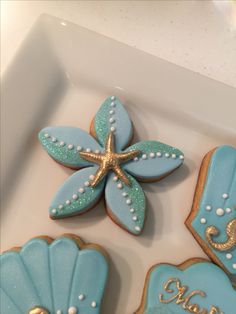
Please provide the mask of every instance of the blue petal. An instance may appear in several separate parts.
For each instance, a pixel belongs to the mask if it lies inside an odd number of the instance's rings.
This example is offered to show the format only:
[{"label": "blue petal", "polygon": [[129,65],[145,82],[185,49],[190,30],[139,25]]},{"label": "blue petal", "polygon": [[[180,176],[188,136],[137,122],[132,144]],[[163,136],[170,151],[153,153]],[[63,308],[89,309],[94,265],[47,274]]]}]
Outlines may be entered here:
[{"label": "blue petal", "polygon": [[92,151],[100,151],[103,149],[101,147],[93,137],[86,132],[76,127],[59,126],[57,127],[47,127],[40,131],[39,135],[39,139],[44,148],[53,159],[66,166],[71,167],[76,169],[87,166],[92,165],[92,163],[87,161],[80,157],[79,151],[86,151],[86,149],[90,149]]},{"label": "blue petal", "polygon": [[131,186],[128,186],[115,178],[117,177],[113,174],[110,174],[106,184],[105,194],[107,209],[112,219],[129,232],[136,235],[140,234],[143,228],[145,217],[145,207],[146,203],[145,200],[145,196],[140,185],[138,183],[132,176],[128,175],[131,182]]},{"label": "blue petal", "polygon": [[61,218],[82,213],[94,206],[99,199],[102,193],[104,186],[105,179],[102,180],[96,187],[86,186],[86,182],[90,182],[90,176],[95,174],[98,166],[94,166],[79,170],[70,177],[69,177],[58,191],[55,196],[51,204],[50,209],[50,216],[53,218]]},{"label": "blue petal", "polygon": [[136,177],[141,180],[143,179],[157,180],[167,175],[180,166],[183,162],[183,153],[179,150],[163,143],[155,141],[143,141],[135,144],[129,147],[126,151],[139,150],[141,154],[133,160],[124,165],[124,169]]},{"label": "blue petal", "polygon": [[119,151],[126,147],[129,143],[132,137],[133,131],[132,124],[130,120],[129,116],[126,110],[118,98],[113,99],[112,97],[108,97],[101,106],[98,112],[95,117],[93,125],[93,131],[100,144],[104,147],[107,138],[109,133],[113,130],[115,136],[116,150]]}]

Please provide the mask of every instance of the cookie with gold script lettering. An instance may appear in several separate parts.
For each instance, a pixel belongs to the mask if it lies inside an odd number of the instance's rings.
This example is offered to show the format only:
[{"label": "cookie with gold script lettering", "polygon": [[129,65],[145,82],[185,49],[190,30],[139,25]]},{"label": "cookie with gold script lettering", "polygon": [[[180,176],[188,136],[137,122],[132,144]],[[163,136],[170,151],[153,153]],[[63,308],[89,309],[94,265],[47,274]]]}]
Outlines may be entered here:
[{"label": "cookie with gold script lettering", "polygon": [[134,314],[186,314],[190,313],[203,314],[233,314],[236,308],[236,292],[232,286],[228,276],[218,266],[203,259],[194,258],[183,263],[177,266],[169,264],[157,264],[150,269],[146,278],[144,290],[140,307]]}]

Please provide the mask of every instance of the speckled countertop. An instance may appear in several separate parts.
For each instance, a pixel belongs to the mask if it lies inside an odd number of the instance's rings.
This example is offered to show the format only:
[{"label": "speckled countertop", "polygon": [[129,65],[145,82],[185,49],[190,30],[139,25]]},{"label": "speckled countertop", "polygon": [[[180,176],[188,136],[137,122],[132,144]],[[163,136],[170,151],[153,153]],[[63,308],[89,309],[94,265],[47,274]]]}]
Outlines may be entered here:
[{"label": "speckled countertop", "polygon": [[1,72],[6,68],[22,40],[38,16],[43,13],[47,13],[75,23],[85,27],[169,61],[227,84],[236,87],[236,2],[215,0],[209,1],[103,1],[8,1],[1,1]]}]

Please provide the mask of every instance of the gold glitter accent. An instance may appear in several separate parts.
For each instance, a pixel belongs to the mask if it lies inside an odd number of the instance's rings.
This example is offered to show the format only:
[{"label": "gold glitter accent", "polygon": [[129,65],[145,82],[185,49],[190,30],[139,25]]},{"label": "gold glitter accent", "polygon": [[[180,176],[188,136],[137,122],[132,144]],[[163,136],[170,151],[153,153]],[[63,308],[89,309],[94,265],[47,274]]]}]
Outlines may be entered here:
[{"label": "gold glitter accent", "polygon": [[231,249],[235,246],[236,246],[236,219],[234,219],[228,223],[226,229],[227,239],[226,241],[221,243],[213,241],[212,238],[212,236],[216,236],[219,234],[219,230],[214,226],[208,226],[205,232],[205,235],[207,240],[213,248],[219,251],[225,251]]},{"label": "gold glitter accent", "polygon": [[50,314],[45,308],[41,307],[36,307],[32,309],[27,313],[30,314]]},{"label": "gold glitter accent", "polygon": [[[159,301],[162,303],[167,304],[175,301],[176,304],[179,305],[181,304],[183,309],[188,312],[198,314],[222,314],[221,310],[217,307],[216,306],[212,306],[209,312],[206,308],[202,308],[197,304],[195,303],[191,304],[190,301],[194,296],[198,295],[202,297],[206,297],[206,293],[200,290],[195,290],[189,293],[187,293],[189,288],[185,285],[182,286],[180,279],[176,278],[170,278],[164,285],[164,290],[168,293],[173,295],[168,299],[164,299],[164,298],[163,294],[159,294]],[[169,286],[174,285],[175,283],[176,289],[173,289]],[[177,293],[176,291],[177,288]]]},{"label": "gold glitter accent", "polygon": [[80,156],[84,159],[95,163],[99,165],[98,169],[94,176],[94,178],[91,182],[91,186],[94,188],[111,169],[119,178],[122,181],[127,185],[132,185],[129,179],[123,171],[120,166],[120,164],[124,163],[132,159],[137,156],[141,152],[139,150],[135,150],[127,152],[119,153],[114,152],[114,137],[113,132],[110,132],[107,138],[105,145],[105,152],[100,154],[87,152],[80,152]]}]

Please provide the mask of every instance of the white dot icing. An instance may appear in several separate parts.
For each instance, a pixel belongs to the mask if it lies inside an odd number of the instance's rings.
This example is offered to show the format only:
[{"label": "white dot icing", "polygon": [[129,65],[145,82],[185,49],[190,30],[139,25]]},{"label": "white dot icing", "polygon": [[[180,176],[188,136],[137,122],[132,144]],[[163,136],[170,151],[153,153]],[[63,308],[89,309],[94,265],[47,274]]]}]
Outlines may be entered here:
[{"label": "white dot icing", "polygon": [[78,198],[77,194],[73,194],[72,198],[75,200]]},{"label": "white dot icing", "polygon": [[137,221],[138,219],[136,215],[132,217],[133,221]]},{"label": "white dot icing", "polygon": [[109,114],[112,115],[114,114],[114,110],[110,110]]},{"label": "white dot icing", "polygon": [[68,314],[76,314],[77,312],[77,308],[75,307],[70,307],[68,310]]},{"label": "white dot icing", "polygon": [[118,181],[118,177],[116,176],[114,176],[113,179],[113,181],[117,182]]},{"label": "white dot icing", "polygon": [[172,157],[174,160],[176,158],[176,154],[172,154],[171,158]]},{"label": "white dot icing", "polygon": [[236,270],[236,263],[235,263],[232,265],[234,270],[235,268]]},{"label": "white dot icing", "polygon": [[123,197],[127,197],[129,195],[125,192],[122,193]]},{"label": "white dot icing", "polygon": [[70,205],[71,201],[70,203],[70,200],[66,200],[66,205]]},{"label": "white dot icing", "polygon": [[54,207],[54,209],[52,209],[52,213],[55,214],[57,213],[57,211]]},{"label": "white dot icing", "polygon": [[206,208],[207,211],[209,211],[213,208],[209,205],[207,205]]},{"label": "white dot icing", "polygon": [[63,207],[63,205],[61,204],[57,207],[60,209],[64,208]]},{"label": "white dot icing", "polygon": [[115,105],[115,102],[111,102],[111,107],[115,107],[116,103]]},{"label": "white dot icing", "polygon": [[227,208],[224,210],[228,213],[230,213],[232,211],[231,208]]},{"label": "white dot icing", "polygon": [[118,183],[117,186],[118,189],[122,189],[123,187],[122,183]]},{"label": "white dot icing", "polygon": [[224,209],[220,208],[216,209],[216,214],[219,216],[223,216],[224,214]]},{"label": "white dot icing", "polygon": [[91,302],[91,307],[95,308],[97,305],[98,304],[94,301]]},{"label": "white dot icing", "polygon": [[54,137],[52,137],[52,142],[57,142],[57,139]]},{"label": "white dot icing", "polygon": [[90,186],[90,182],[88,181],[87,181],[83,184],[87,187]]},{"label": "white dot icing", "polygon": [[157,157],[161,157],[162,155],[162,153],[161,152],[157,152],[156,155]]},{"label": "white dot icing", "polygon": [[127,199],[126,202],[126,204],[130,205],[132,203],[131,199]]},{"label": "white dot icing", "polygon": [[44,136],[46,138],[50,138],[50,135],[47,133],[45,133]]},{"label": "white dot icing", "polygon": [[94,175],[90,175],[89,178],[92,180],[94,180],[95,176]]},{"label": "white dot icing", "polygon": [[137,162],[139,159],[138,157],[135,157],[134,160],[135,161]]},{"label": "white dot icing", "polygon": [[115,96],[113,96],[115,95],[111,96],[111,100],[115,100]]},{"label": "white dot icing", "polygon": [[232,259],[232,254],[231,253],[227,253],[226,256],[227,259]]},{"label": "white dot icing", "polygon": [[147,155],[145,154],[143,154],[142,157],[143,160],[147,159]]},{"label": "white dot icing", "polygon": [[84,188],[80,188],[79,191],[80,193],[84,193],[85,192]]},{"label": "white dot icing", "polygon": [[110,129],[113,133],[116,129],[113,125]]},{"label": "white dot icing", "polygon": [[207,223],[206,222],[206,219],[205,218],[201,218],[200,222],[203,224]]},{"label": "white dot icing", "polygon": [[170,154],[169,153],[165,153],[165,157],[168,158],[170,157]]},{"label": "white dot icing", "polygon": [[66,142],[62,141],[58,144],[62,147],[66,144],[64,143]]},{"label": "white dot icing", "polygon": [[139,232],[141,231],[141,228],[139,226],[135,226],[135,230]]},{"label": "white dot icing", "polygon": [[90,153],[92,151],[90,150],[92,149],[88,148],[87,147],[86,152]]},{"label": "white dot icing", "polygon": [[100,150],[96,149],[98,150],[95,150],[95,153],[98,154],[100,153]]},{"label": "white dot icing", "polygon": [[155,157],[155,153],[151,152],[150,155],[151,158],[154,158]]},{"label": "white dot icing", "polygon": [[226,193],[225,193],[221,196],[225,199],[226,199],[230,196]]},{"label": "white dot icing", "polygon": [[73,149],[75,147],[71,144],[69,144],[68,147],[69,150]]},{"label": "white dot icing", "polygon": [[82,147],[81,146],[77,146],[77,151],[81,151],[82,149]]},{"label": "white dot icing", "polygon": [[182,160],[185,158],[183,157],[185,156],[181,155],[178,157]]},{"label": "white dot icing", "polygon": [[56,313],[57,314],[62,314],[62,311],[61,310],[57,310]]},{"label": "white dot icing", "polygon": [[81,301],[85,299],[85,295],[83,294],[82,294],[78,296],[78,299]]},{"label": "white dot icing", "polygon": [[135,211],[134,207],[133,209],[132,207],[130,210],[131,213],[134,213]]},{"label": "white dot icing", "polygon": [[115,121],[115,119],[114,118],[110,118],[109,121],[110,123],[114,123]]}]

